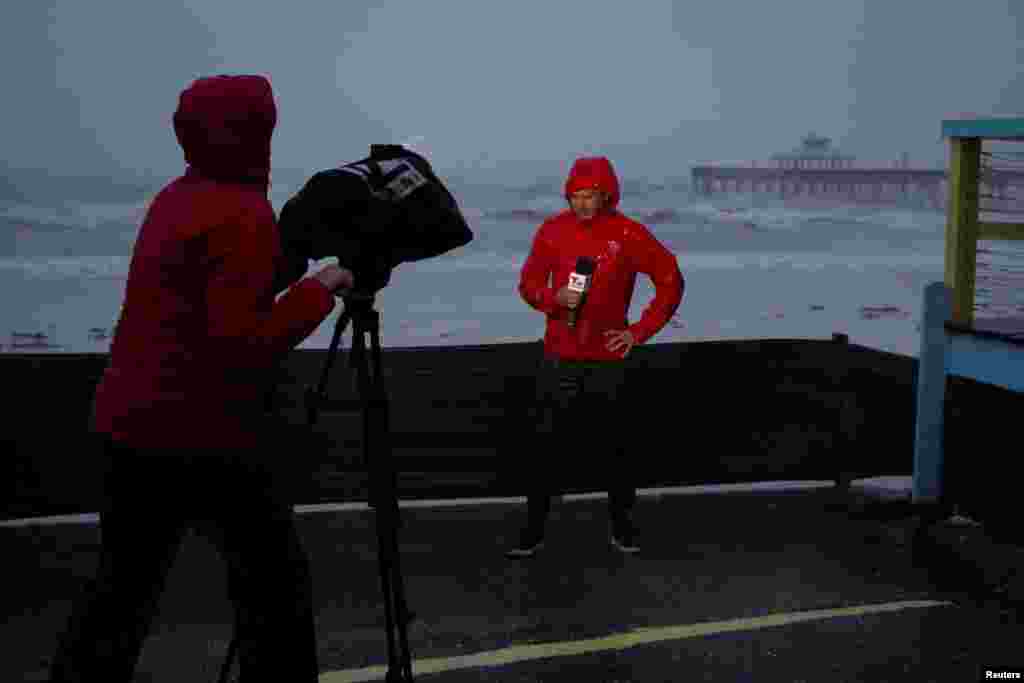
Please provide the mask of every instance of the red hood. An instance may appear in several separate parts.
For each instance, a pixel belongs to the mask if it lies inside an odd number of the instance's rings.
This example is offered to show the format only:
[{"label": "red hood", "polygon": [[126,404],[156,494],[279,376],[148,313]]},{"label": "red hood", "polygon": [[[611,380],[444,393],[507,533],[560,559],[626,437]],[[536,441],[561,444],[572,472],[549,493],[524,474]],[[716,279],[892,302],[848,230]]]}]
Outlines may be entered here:
[{"label": "red hood", "polygon": [[268,183],[270,170],[270,145],[277,114],[270,83],[264,76],[241,75],[237,76],[217,76],[198,79],[182,92],[173,120],[176,136],[184,152],[186,162],[202,175],[215,180]]},{"label": "red hood", "polygon": [[616,208],[620,199],[619,183],[611,163],[606,157],[584,157],[576,160],[571,169],[565,185],[565,194],[566,198],[579,190],[591,188],[596,188],[611,195],[611,203],[607,208],[612,209]]}]

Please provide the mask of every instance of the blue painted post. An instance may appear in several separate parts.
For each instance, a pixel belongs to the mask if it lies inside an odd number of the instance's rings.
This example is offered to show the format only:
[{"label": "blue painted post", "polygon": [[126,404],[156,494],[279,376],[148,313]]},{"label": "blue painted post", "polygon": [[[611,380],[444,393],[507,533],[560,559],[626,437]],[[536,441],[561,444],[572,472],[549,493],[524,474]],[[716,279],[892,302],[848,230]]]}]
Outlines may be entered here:
[{"label": "blue painted post", "polygon": [[949,341],[944,326],[950,315],[951,308],[949,291],[944,282],[932,282],[924,289],[921,329],[921,341],[917,385],[917,400],[912,497],[912,503],[939,503],[942,491],[944,405],[946,382],[946,362],[949,346]]}]

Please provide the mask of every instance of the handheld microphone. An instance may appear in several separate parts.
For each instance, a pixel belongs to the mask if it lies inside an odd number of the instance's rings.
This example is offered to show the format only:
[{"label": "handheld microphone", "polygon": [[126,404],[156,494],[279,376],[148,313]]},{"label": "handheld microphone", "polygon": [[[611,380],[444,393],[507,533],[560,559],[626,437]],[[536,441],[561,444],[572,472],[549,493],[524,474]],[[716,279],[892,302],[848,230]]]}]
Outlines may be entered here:
[{"label": "handheld microphone", "polygon": [[580,300],[576,307],[570,310],[568,314],[568,325],[571,329],[575,327],[578,314],[586,299],[586,294],[590,287],[595,269],[595,262],[591,257],[582,256],[577,259],[575,270],[569,277],[568,290],[582,294]]}]

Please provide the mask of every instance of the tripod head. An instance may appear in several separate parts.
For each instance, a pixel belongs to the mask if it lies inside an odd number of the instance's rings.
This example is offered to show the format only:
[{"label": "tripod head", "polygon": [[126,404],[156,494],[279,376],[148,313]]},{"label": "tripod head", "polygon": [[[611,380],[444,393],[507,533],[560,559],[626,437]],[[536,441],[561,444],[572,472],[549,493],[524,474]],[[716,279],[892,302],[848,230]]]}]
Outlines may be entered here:
[{"label": "tripod head", "polygon": [[355,318],[358,316],[362,317],[374,311],[375,297],[375,293],[366,291],[352,290],[342,295],[341,297],[345,307],[345,312]]}]

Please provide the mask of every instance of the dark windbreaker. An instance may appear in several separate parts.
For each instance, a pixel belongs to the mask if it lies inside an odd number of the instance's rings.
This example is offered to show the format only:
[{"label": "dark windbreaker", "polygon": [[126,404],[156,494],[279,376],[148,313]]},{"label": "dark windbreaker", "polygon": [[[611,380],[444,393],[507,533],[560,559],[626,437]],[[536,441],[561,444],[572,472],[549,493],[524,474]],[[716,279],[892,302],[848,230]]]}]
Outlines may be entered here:
[{"label": "dark windbreaker", "polygon": [[[657,333],[672,317],[682,300],[683,279],[675,257],[641,224],[616,211],[620,196],[618,181],[610,162],[604,157],[579,159],[574,163],[565,186],[565,196],[586,188],[596,188],[611,194],[611,205],[602,213],[587,221],[580,221],[572,210],[566,210],[547,220],[540,226],[522,270],[519,291],[526,303],[547,315],[544,343],[546,355],[576,360],[618,360],[623,354],[607,350],[606,330],[630,330],[639,345]],[[555,304],[556,292],[567,284],[579,256],[588,256],[596,260],[596,269],[585,302],[579,310],[575,329],[567,325],[568,310]],[[638,272],[647,275],[654,283],[656,294],[637,322],[629,325],[626,319]]]},{"label": "dark windbreaker", "polygon": [[259,76],[219,76],[197,80],[182,93],[172,122],[188,166],[184,175],[172,181],[152,201],[134,246],[122,310],[110,351],[110,363],[96,391],[92,428],[133,447],[244,448],[259,445],[263,400],[272,372],[284,355],[315,330],[334,307],[334,298],[317,279],[302,279],[275,303],[274,277],[279,265],[280,251],[273,210],[268,200],[271,137],[276,121],[276,109],[269,81]]}]

